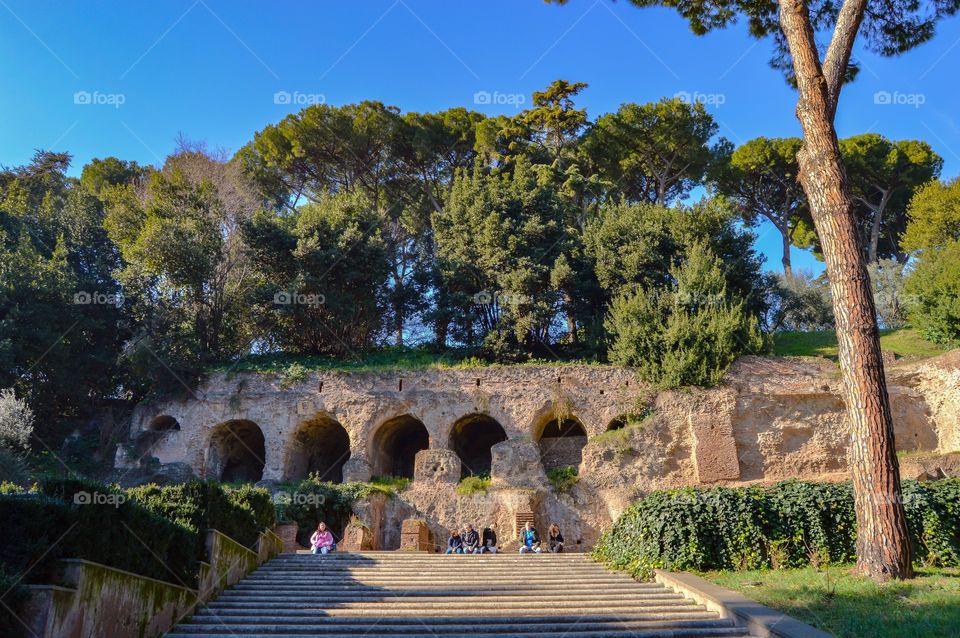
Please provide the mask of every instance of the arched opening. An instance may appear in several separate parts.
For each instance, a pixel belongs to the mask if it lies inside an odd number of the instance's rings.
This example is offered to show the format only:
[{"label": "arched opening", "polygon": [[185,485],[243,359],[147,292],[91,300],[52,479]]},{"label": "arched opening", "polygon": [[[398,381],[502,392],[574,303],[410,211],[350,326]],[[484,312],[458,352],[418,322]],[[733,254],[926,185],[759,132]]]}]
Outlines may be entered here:
[{"label": "arched opening", "polygon": [[402,415],[388,420],[379,426],[373,436],[371,448],[372,462],[372,471],[375,476],[392,476],[413,479],[416,453],[429,447],[429,434],[423,423],[411,415]]},{"label": "arched opening", "polygon": [[261,430],[254,422],[247,420],[232,420],[219,424],[213,431],[209,444],[207,467],[209,474],[225,482],[255,482],[262,479],[265,462],[265,440]]},{"label": "arched opening", "polygon": [[163,432],[181,429],[179,422],[173,417],[169,415],[161,415],[152,419],[148,424],[148,430],[156,432]]},{"label": "arched opening", "polygon": [[343,482],[343,465],[350,457],[350,441],[348,433],[339,422],[329,415],[321,413],[300,425],[294,434],[292,444],[288,454],[285,476],[286,480],[300,480],[314,474],[321,480],[337,483]]},{"label": "arched opening", "polygon": [[585,429],[580,421],[574,417],[561,418],[554,418],[543,424],[539,431],[537,438],[541,453],[542,462],[545,470],[549,470],[567,466],[578,467],[582,459],[582,448],[587,444],[587,435]]},{"label": "arched opening", "polygon": [[473,475],[490,475],[492,461],[491,446],[506,440],[507,436],[501,424],[488,415],[480,414],[472,414],[461,418],[453,426],[450,433],[449,445],[457,454],[461,461],[461,478]]}]

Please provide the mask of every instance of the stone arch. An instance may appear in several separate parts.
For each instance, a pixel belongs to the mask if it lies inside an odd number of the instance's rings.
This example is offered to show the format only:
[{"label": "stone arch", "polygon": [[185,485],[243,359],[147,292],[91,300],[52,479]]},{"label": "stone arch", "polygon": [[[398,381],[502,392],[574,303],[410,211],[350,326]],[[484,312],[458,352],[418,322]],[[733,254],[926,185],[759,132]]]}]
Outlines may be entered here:
[{"label": "stone arch", "polygon": [[343,482],[343,465],[349,459],[351,454],[349,434],[339,421],[327,413],[321,412],[310,419],[299,424],[292,436],[291,442],[287,452],[286,465],[284,475],[284,480],[301,480],[312,474],[317,474],[320,480],[338,483]]},{"label": "stone arch", "polygon": [[172,416],[163,414],[165,415],[159,415],[150,420],[147,426],[147,430],[155,432],[163,432],[179,430],[182,429],[177,419]]},{"label": "stone arch", "polygon": [[370,451],[372,472],[374,476],[394,476],[413,479],[416,453],[429,447],[429,433],[423,422],[409,414],[405,414],[388,419],[374,430],[371,440]]},{"label": "stone arch", "polygon": [[506,440],[508,437],[502,425],[495,419],[487,414],[477,413],[472,413],[458,419],[452,426],[449,437],[449,446],[459,457],[461,461],[461,478],[473,475],[490,474],[492,462],[491,446]]},{"label": "stone arch", "polygon": [[244,481],[255,482],[262,479],[265,462],[265,441],[263,433],[259,426],[251,420],[235,419],[218,424],[212,431],[208,447],[206,468],[209,476],[225,482]]},{"label": "stone arch", "polygon": [[545,470],[549,470],[567,466],[579,467],[582,457],[582,450],[587,442],[587,434],[583,423],[576,417],[572,415],[561,417],[553,415],[547,415],[535,430],[534,440],[538,443],[540,449],[542,462]]}]

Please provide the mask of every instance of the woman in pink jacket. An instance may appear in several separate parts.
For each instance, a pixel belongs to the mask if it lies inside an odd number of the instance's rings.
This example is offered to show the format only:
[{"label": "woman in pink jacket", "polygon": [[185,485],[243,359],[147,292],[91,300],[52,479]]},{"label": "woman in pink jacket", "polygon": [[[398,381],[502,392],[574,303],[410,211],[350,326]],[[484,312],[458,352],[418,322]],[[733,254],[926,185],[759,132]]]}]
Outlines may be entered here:
[{"label": "woman in pink jacket", "polygon": [[311,538],[312,554],[328,554],[336,549],[332,533],[327,528],[325,522],[320,522],[316,530],[313,534]]}]

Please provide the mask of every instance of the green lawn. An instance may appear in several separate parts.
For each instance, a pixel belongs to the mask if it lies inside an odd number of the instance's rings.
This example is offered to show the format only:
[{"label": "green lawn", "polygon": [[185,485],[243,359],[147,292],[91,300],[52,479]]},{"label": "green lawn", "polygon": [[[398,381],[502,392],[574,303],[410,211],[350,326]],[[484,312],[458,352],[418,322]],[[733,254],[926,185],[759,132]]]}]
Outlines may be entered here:
[{"label": "green lawn", "polygon": [[851,575],[852,566],[837,566],[820,569],[812,568],[739,572],[723,571],[701,574],[706,578],[721,586],[738,591],[750,598],[842,638],[944,638],[960,636],[960,569],[920,569],[916,580],[878,584],[866,578]]},{"label": "green lawn", "polygon": [[[837,356],[836,335],[834,331],[820,331],[816,332],[784,332],[775,334],[773,353],[780,356],[821,356],[836,360]],[[927,357],[941,354],[949,349],[924,340],[914,330],[905,328],[897,330],[881,330],[881,346],[884,351],[889,351],[901,356],[916,357]]]}]

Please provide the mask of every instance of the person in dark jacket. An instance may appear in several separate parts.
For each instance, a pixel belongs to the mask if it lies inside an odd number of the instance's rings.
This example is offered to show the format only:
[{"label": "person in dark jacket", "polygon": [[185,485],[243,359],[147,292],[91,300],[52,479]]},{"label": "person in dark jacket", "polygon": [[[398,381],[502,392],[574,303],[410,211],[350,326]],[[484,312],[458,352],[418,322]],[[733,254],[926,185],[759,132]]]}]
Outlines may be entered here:
[{"label": "person in dark jacket", "polygon": [[548,550],[552,553],[559,553],[563,551],[564,543],[563,537],[558,525],[552,524],[549,529],[548,538]]},{"label": "person in dark jacket", "polygon": [[481,539],[481,545],[478,553],[497,553],[497,536],[495,530],[495,525],[491,523],[483,529]]},{"label": "person in dark jacket", "polygon": [[474,529],[472,525],[468,524],[465,528],[465,532],[463,536],[463,545],[464,553],[471,554],[475,554],[479,553],[480,545],[480,538],[478,532]]},{"label": "person in dark jacket", "polygon": [[521,544],[519,550],[519,554],[531,553],[542,554],[541,541],[538,532],[531,522],[527,521],[520,534],[520,538]]},{"label": "person in dark jacket", "polygon": [[448,546],[445,553],[448,554],[463,554],[464,552],[462,539],[460,533],[456,530],[452,530],[450,538],[448,540]]}]

